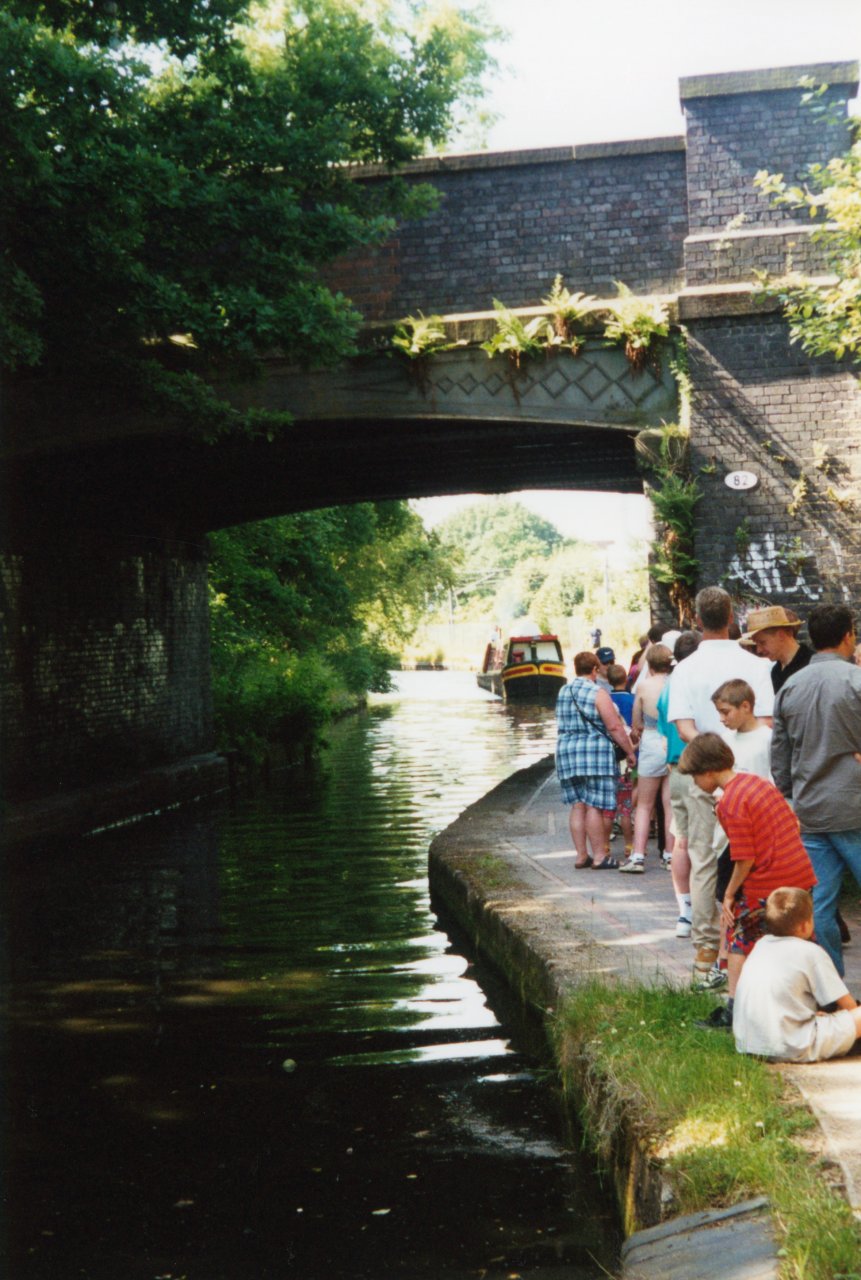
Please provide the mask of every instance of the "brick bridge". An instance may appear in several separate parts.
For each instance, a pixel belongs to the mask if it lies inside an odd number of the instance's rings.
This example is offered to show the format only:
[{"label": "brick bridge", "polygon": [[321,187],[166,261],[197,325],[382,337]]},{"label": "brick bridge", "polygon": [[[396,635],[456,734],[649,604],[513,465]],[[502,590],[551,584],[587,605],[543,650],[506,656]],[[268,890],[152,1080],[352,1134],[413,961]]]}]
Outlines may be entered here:
[{"label": "brick bridge", "polygon": [[[609,300],[620,280],[637,293],[662,296],[688,339],[693,464],[704,492],[697,547],[704,581],[725,581],[742,601],[778,598],[803,612],[815,599],[861,600],[861,543],[853,501],[861,501],[861,417],[857,382],[850,369],[791,349],[781,315],[755,300],[754,270],[821,275],[827,270],[809,226],[770,206],[752,184],[760,168],[793,175],[846,149],[846,125],[802,107],[798,81],[805,74],[828,83],[835,104],[857,93],[857,65],[840,64],[684,79],[685,137],[520,152],[433,158],[407,166],[406,181],[431,181],[443,195],[438,212],[399,229],[384,249],[341,264],[332,281],[355,301],[369,323],[370,352],[333,373],[305,375],[272,362],[264,385],[244,393],[258,403],[291,409],[296,423],[277,443],[195,444],[172,433],[168,423],[97,422],[84,412],[49,413],[7,397],[5,461],[8,536],[3,568],[5,774],[11,798],[46,798],[97,782],[115,794],[114,809],[136,805],[120,780],[157,770],[160,778],[188,759],[192,788],[211,748],[205,531],[301,508],[367,499],[537,487],[639,490],[632,438],[641,427],[676,417],[676,390],[667,368],[632,377],[621,354],[589,341],[581,355],[532,362],[513,385],[501,362],[472,347],[433,358],[422,383],[378,343],[397,316],[442,313],[453,336],[473,339],[488,331],[492,298],[515,308],[536,308],[559,272],[568,288]],[[723,477],[740,468],[756,473],[757,488],[730,492]],[[357,167],[356,181],[382,182],[384,173]],[[804,475],[807,494],[797,502],[797,480]],[[93,816],[111,813],[94,798]]]}]

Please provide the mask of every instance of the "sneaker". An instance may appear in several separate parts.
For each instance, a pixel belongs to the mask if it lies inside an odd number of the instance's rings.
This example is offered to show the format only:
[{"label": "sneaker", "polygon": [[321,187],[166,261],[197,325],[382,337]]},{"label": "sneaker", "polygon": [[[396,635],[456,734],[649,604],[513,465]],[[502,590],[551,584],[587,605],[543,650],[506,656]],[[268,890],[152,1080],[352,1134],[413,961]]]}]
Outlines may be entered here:
[{"label": "sneaker", "polygon": [[675,937],[683,939],[689,938],[691,934],[692,921],[680,915],[677,921],[675,932]]},{"label": "sneaker", "polygon": [[619,867],[620,872],[624,872],[636,874],[641,874],[645,871],[643,855],[632,855]]},{"label": "sneaker", "polygon": [[724,1030],[731,1031],[733,1024],[733,1016],[729,1009],[725,1006],[721,1005],[714,1009],[705,1019],[695,1020],[694,1026],[702,1029],[715,1030]]},{"label": "sneaker", "polygon": [[660,864],[663,869],[669,871],[671,870],[672,854],[665,851],[661,851],[660,856]]},{"label": "sneaker", "polygon": [[719,969],[715,964],[706,974],[695,974],[693,984],[694,989],[698,991],[711,991],[718,990],[727,984],[727,971]]}]

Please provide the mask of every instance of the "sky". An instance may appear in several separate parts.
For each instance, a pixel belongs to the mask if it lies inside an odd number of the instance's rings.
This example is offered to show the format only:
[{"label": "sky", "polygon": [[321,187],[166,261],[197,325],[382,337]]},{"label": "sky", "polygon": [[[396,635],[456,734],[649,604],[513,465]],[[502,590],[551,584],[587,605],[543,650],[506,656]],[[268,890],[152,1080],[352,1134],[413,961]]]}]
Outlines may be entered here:
[{"label": "sky", "polygon": [[[677,87],[681,76],[861,59],[861,0],[661,0],[494,0],[488,5],[494,22],[511,33],[508,41],[493,48],[500,66],[487,105],[499,118],[485,134],[488,150],[515,150],[683,134],[684,127]],[[605,529],[619,530],[619,541],[648,536],[648,503],[638,495],[533,493],[517,496],[531,509],[554,522],[564,535],[589,539],[614,536]],[[415,505],[428,525],[435,524],[471,499],[425,499]]]}]

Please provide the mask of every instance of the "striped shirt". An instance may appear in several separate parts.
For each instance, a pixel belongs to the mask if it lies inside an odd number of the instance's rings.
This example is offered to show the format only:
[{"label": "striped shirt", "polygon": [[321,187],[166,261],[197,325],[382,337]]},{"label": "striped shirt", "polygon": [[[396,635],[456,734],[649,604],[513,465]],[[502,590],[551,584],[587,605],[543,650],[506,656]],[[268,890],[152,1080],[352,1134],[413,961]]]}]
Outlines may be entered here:
[{"label": "striped shirt", "polygon": [[800,837],[798,821],[784,798],[771,782],[756,775],[738,773],[729,781],[716,807],[717,817],[729,840],[732,861],[752,860],[754,864],[742,886],[745,899],[754,905],[776,888],[786,886],[810,890],[817,881],[812,866]]}]

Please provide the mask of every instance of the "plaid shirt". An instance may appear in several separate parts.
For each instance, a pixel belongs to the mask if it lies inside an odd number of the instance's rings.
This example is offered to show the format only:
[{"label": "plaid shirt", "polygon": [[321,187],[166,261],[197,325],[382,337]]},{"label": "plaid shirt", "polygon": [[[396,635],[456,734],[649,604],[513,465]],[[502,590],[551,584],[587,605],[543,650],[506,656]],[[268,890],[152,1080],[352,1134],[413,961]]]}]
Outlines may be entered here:
[{"label": "plaid shirt", "polygon": [[562,778],[605,776],[616,776],[618,771],[614,748],[595,703],[599,688],[592,680],[576,676],[573,681],[562,688],[558,694],[556,706],[557,731],[556,760],[557,775]]}]

